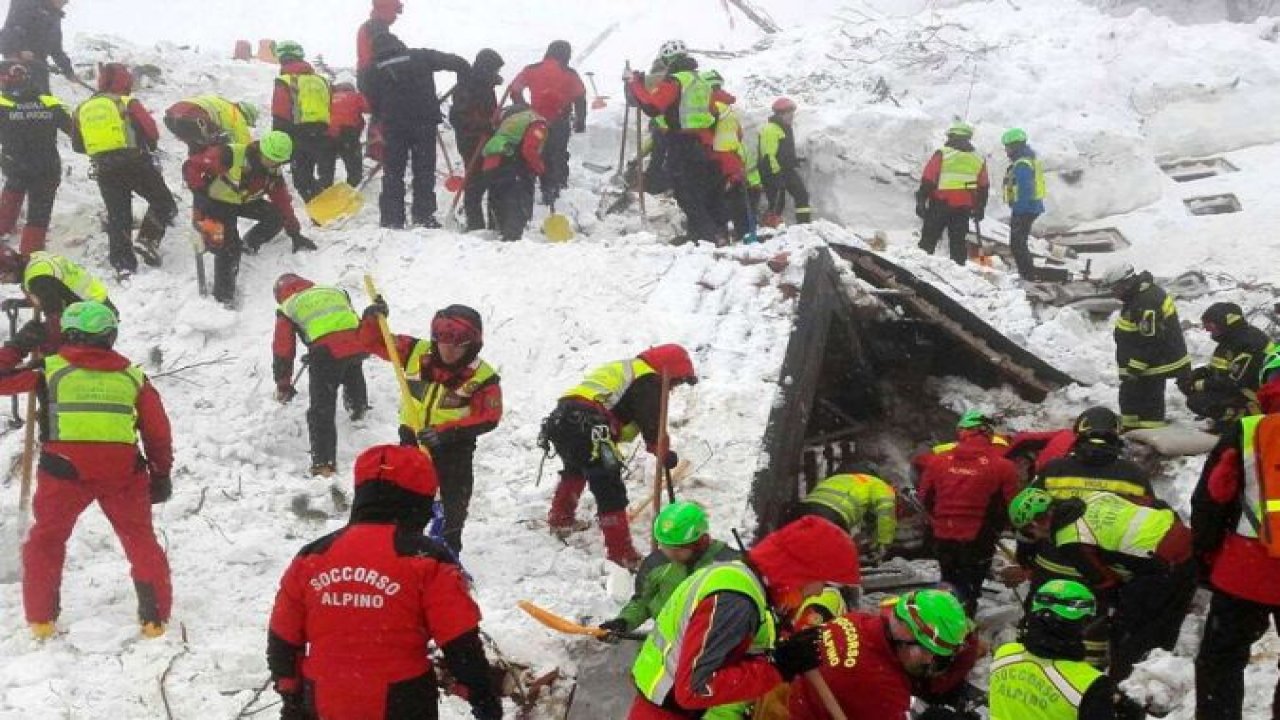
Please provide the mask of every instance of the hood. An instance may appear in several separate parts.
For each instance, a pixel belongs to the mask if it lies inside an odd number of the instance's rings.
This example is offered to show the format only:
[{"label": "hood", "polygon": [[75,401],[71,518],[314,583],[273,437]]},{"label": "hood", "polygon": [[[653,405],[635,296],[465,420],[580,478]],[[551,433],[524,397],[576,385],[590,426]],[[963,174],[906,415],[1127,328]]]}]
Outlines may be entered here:
[{"label": "hood", "polygon": [[563,40],[557,40],[550,43],[543,58],[557,61],[563,66],[567,66],[571,60],[572,50],[570,43]]},{"label": "hood", "polygon": [[952,452],[955,457],[974,458],[988,454],[994,446],[990,435],[987,431],[972,429],[959,429],[957,433],[956,445]]},{"label": "hood", "polygon": [[297,60],[289,60],[281,63],[280,68],[280,74],[315,74],[314,68],[309,62],[299,59]]},{"label": "hood", "polygon": [[685,348],[677,344],[665,344],[652,347],[640,353],[638,357],[660,374],[665,372],[673,383],[680,382],[695,384],[697,380],[696,373],[691,360]]},{"label": "hood", "polygon": [[494,85],[502,84],[499,72],[505,63],[499,53],[487,47],[478,52],[472,65],[472,72],[474,77],[485,80],[493,80]]},{"label": "hood", "polygon": [[1027,619],[1027,628],[1024,638],[1024,643],[1028,650],[1039,657],[1055,659],[1083,660],[1085,656],[1084,633],[1084,623],[1067,621],[1053,616],[1033,615]]},{"label": "hood", "polygon": [[75,366],[94,370],[115,371],[124,370],[131,366],[129,359],[111,349],[86,345],[65,344],[57,350],[59,355]]},{"label": "hood", "polygon": [[788,524],[768,535],[747,553],[748,559],[764,578],[766,586],[774,593],[795,590],[814,582],[847,585],[856,585],[861,581],[857,549],[849,534],[831,522],[818,517],[806,516]]},{"label": "hood", "polygon": [[356,460],[353,473],[355,490],[351,516],[352,522],[391,522],[419,532],[430,521],[433,499],[438,487],[436,471],[430,459],[416,447],[393,445],[379,445],[365,450]]}]

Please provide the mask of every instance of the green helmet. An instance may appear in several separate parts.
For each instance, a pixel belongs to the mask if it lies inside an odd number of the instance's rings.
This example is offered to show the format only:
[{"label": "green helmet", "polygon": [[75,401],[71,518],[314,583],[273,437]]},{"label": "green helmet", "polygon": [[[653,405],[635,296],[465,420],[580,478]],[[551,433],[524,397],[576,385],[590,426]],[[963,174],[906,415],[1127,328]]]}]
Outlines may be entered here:
[{"label": "green helmet", "polygon": [[990,417],[980,410],[968,410],[962,415],[957,424],[957,429],[972,429],[989,428],[994,424]]},{"label": "green helmet", "polygon": [[931,653],[944,657],[954,655],[963,645],[970,628],[969,621],[959,600],[949,592],[932,588],[909,593],[901,597],[894,606],[894,616],[907,626],[918,643]]},{"label": "green helmet", "polygon": [[972,138],[974,134],[974,130],[973,126],[966,122],[962,121],[956,121],[950,125],[947,131],[947,135],[951,137]]},{"label": "green helmet", "polygon": [[654,520],[653,531],[654,538],[659,545],[674,547],[692,544],[708,533],[709,527],[706,511],[698,504],[687,501],[678,501],[663,508]]},{"label": "green helmet", "polygon": [[1053,501],[1052,496],[1044,490],[1036,487],[1030,487],[1023,490],[1014,497],[1009,506],[1009,518],[1015,528],[1021,528],[1031,523],[1048,511]]},{"label": "green helmet", "polygon": [[105,304],[95,301],[79,301],[66,307],[61,317],[61,329],[64,334],[77,333],[87,336],[97,336],[116,330],[119,325],[115,313]]},{"label": "green helmet", "polygon": [[1017,143],[1025,143],[1028,139],[1027,133],[1022,128],[1011,128],[1002,135],[1001,139],[1002,145],[1011,145]]},{"label": "green helmet", "polygon": [[1031,609],[1033,614],[1051,613],[1065,620],[1076,621],[1092,618],[1096,613],[1096,600],[1094,594],[1083,584],[1074,580],[1054,579],[1041,585],[1033,596]]},{"label": "green helmet", "polygon": [[305,58],[305,53],[303,48],[298,42],[286,40],[277,42],[274,47],[275,53],[278,60],[301,60]]},{"label": "green helmet", "polygon": [[260,150],[263,156],[269,160],[279,163],[287,162],[291,158],[293,151],[293,143],[291,138],[286,132],[272,130],[263,135],[259,143]]},{"label": "green helmet", "polygon": [[260,114],[257,106],[251,102],[245,101],[240,101],[235,104],[245,119],[246,123],[251,127],[256,126]]},{"label": "green helmet", "polygon": [[1259,376],[1260,384],[1266,384],[1274,372],[1280,368],[1280,347],[1265,356]]}]

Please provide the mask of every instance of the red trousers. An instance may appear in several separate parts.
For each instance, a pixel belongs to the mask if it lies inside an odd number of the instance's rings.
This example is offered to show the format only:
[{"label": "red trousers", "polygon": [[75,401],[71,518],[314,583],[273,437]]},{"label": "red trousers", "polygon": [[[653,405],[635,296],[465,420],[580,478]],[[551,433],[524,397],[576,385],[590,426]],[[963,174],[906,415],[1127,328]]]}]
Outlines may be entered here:
[{"label": "red trousers", "polygon": [[130,565],[139,600],[140,621],[167,622],[173,601],[168,560],[153,532],[148,478],[145,471],[131,466],[122,470],[115,462],[92,466],[77,468],[78,479],[61,479],[41,469],[33,501],[34,524],[22,549],[23,575],[23,597],[26,619],[30,623],[55,621],[60,611],[60,588],[67,541],[81,512],[96,500],[116,532]]},{"label": "red trousers", "polygon": [[627,716],[627,720],[683,720],[694,717],[693,715],[667,710],[652,703],[642,696],[637,694]]}]

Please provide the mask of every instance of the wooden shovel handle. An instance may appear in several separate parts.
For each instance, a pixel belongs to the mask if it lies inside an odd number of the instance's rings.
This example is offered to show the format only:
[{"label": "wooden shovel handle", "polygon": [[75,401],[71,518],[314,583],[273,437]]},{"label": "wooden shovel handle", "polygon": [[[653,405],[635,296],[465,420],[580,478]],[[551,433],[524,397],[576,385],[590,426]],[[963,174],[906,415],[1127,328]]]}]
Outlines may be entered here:
[{"label": "wooden shovel handle", "polygon": [[848,720],[847,715],[843,712],[837,698],[817,669],[804,672],[804,677],[813,687],[818,694],[824,707],[833,720]]}]

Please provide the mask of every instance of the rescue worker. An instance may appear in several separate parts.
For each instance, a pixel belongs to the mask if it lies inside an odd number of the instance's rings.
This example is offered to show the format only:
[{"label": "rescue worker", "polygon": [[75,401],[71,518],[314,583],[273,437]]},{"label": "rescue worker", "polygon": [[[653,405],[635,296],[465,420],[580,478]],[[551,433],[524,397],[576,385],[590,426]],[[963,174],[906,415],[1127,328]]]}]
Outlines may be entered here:
[{"label": "rescue worker", "polygon": [[[500,378],[495,369],[479,357],[484,345],[482,317],[473,308],[455,303],[437,311],[431,321],[429,340],[403,335],[394,335],[398,353],[408,380],[411,399],[401,405],[399,430],[402,444],[424,446],[429,450],[440,479],[441,503],[444,516],[442,539],[456,555],[460,555],[463,545],[462,536],[474,487],[473,460],[478,437],[495,429],[502,418],[503,406]],[[386,347],[379,327],[378,316],[386,317],[389,311],[385,302],[380,298],[364,310],[359,336],[367,352],[388,361]]]},{"label": "rescue worker", "polygon": [[710,154],[714,142],[715,112],[717,104],[731,105],[737,100],[721,88],[716,88],[706,74],[699,71],[697,61],[685,53],[669,57],[667,76],[657,81],[652,90],[646,85],[647,79],[645,72],[634,71],[626,88],[643,112],[651,117],[662,119],[665,126],[665,167],[669,171],[677,203],[686,216],[688,237],[695,242],[703,241],[721,245],[725,241],[717,220],[722,193],[715,164]]},{"label": "rescue worker", "polygon": [[1219,302],[1208,307],[1201,317],[1201,324],[1217,344],[1209,364],[1194,369],[1187,375],[1178,378],[1178,387],[1185,394],[1188,408],[1198,415],[1211,419],[1218,428],[1257,410],[1255,394],[1258,387],[1259,367],[1266,356],[1276,346],[1264,332],[1246,322],[1243,311],[1237,303]]},{"label": "rescue worker", "polygon": [[394,24],[403,10],[403,0],[371,0],[371,9],[369,18],[359,27],[357,34],[357,58],[356,62],[357,88],[363,95],[368,93],[368,74],[372,69],[375,58],[374,42],[376,38],[384,34],[390,34],[390,26]]},{"label": "rescue worker", "polygon": [[486,48],[478,52],[468,72],[460,76],[454,91],[449,116],[460,156],[466,164],[464,169],[466,184],[463,202],[467,231],[483,230],[487,226],[483,202],[485,188],[480,179],[480,151],[497,129],[500,116],[495,89],[503,83],[500,71],[504,64],[503,58],[494,50]]},{"label": "rescue worker", "polygon": [[363,152],[361,137],[366,125],[364,117],[370,110],[367,100],[350,82],[341,82],[334,85],[331,100],[328,150],[321,162],[318,173],[320,187],[327,188],[335,183],[337,161],[342,160],[345,173],[346,183],[352,187],[359,187],[363,178]]},{"label": "rescue worker", "polygon": [[[1251,649],[1280,615],[1280,555],[1275,546],[1276,531],[1274,507],[1277,494],[1275,429],[1280,412],[1280,354],[1272,353],[1262,360],[1257,398],[1263,414],[1246,416],[1228,426],[1206,462],[1191,502],[1195,552],[1201,567],[1201,578],[1213,593],[1195,664],[1196,717],[1208,720],[1241,720],[1243,710],[1245,669],[1251,664]],[[1273,700],[1272,714],[1280,711],[1280,704]],[[1280,699],[1280,684],[1274,694]]]},{"label": "rescue worker", "polygon": [[294,273],[284,273],[277,278],[273,291],[277,307],[272,346],[274,376],[277,402],[287,403],[298,394],[293,384],[293,370],[297,338],[301,338],[307,350],[303,359],[310,376],[307,421],[311,453],[310,475],[328,477],[336,474],[336,451],[337,437],[334,417],[340,388],[342,392],[343,402],[352,421],[360,420],[368,409],[367,392],[361,364],[367,355],[359,334],[360,317],[356,313],[346,292],[336,287],[320,286]]},{"label": "rescue worker", "polygon": [[275,44],[275,51],[280,64],[280,72],[274,82],[272,102],[272,129],[289,135],[293,143],[290,167],[294,186],[305,204],[328,186],[321,184],[318,174],[319,164],[330,153],[328,136],[331,110],[331,89],[328,80],[316,73],[311,64],[306,62],[304,49],[297,42],[282,41]]},{"label": "rescue worker", "polygon": [[[571,128],[574,133],[585,133],[587,108],[586,91],[578,72],[569,66],[572,53],[570,42],[557,40],[550,43],[541,62],[527,66],[513,79],[508,91],[513,101],[527,105],[547,122],[547,139],[543,149],[543,160],[547,171],[540,176],[541,204],[552,206],[562,190],[568,186],[570,156],[568,149]],[[525,99],[525,90],[529,91],[529,99]]]},{"label": "rescue worker", "polygon": [[1049,543],[1106,607],[1115,608],[1111,623],[1111,677],[1118,682],[1128,677],[1134,665],[1156,646],[1172,651],[1194,590],[1195,574],[1191,559],[1191,532],[1171,509],[1140,506],[1112,493],[1096,492],[1077,498],[1055,500],[1045,491],[1034,487],[1023,490],[1009,505],[1009,518],[1021,535],[1037,542]]},{"label": "rescue worker", "polygon": [[867,463],[852,462],[839,467],[837,473],[817,483],[798,504],[797,516],[814,515],[824,518],[843,528],[856,538],[860,535],[868,536],[869,551],[861,554],[871,564],[877,564],[886,557],[889,548],[895,539],[897,528],[896,493],[891,485],[879,477],[878,471]]},{"label": "rescue worker", "polygon": [[463,574],[441,546],[424,535],[438,481],[430,460],[415,448],[381,444],[367,449],[357,457],[354,468],[355,495],[348,525],[303,547],[282,576],[271,615],[266,656],[274,685],[283,702],[281,717],[287,720],[436,720],[438,689],[428,642],[441,649],[449,674],[461,685],[473,717],[482,720],[501,720],[502,704],[493,685],[479,629],[480,611],[470,594]]},{"label": "rescue worker", "polygon": [[[183,166],[184,180],[193,193],[193,222],[201,235],[205,246],[215,256],[213,298],[229,306],[233,301],[241,253],[256,254],[261,246],[276,236],[283,229],[291,240],[293,252],[316,250],[315,244],[302,233],[282,171],[292,152],[292,142],[286,133],[270,130],[261,139],[246,146],[230,144],[215,145],[188,159]],[[241,238],[237,223],[241,217],[255,220],[256,224]]]},{"label": "rescue worker", "polygon": [[68,305],[60,319],[63,344],[56,354],[43,358],[39,367],[6,374],[0,380],[0,396],[34,392],[39,395],[41,444],[33,506],[34,524],[22,547],[23,599],[26,620],[36,639],[53,637],[60,608],[60,589],[67,542],[79,516],[95,500],[115,531],[128,560],[138,600],[138,620],[144,637],[162,636],[170,616],[172,597],[169,564],[153,531],[150,505],[167,501],[171,493],[172,444],[169,421],[160,397],[141,369],[112,349],[117,336],[117,318],[108,306],[92,300]]},{"label": "rescue worker", "polygon": [[995,652],[989,683],[990,720],[1026,720],[1030,718],[1049,720],[1140,720],[1147,715],[1141,706],[1118,690],[1114,681],[1085,661],[1085,630],[1099,612],[1093,593],[1080,582],[1058,579],[1042,585],[1033,595],[1025,629],[1019,641],[1004,644]]},{"label": "rescue worker", "polygon": [[[100,66],[98,78],[98,92],[77,107],[74,113],[73,149],[90,157],[106,209],[110,264],[119,273],[127,275],[137,271],[136,251],[149,266],[160,266],[159,243],[178,212],[176,202],[165,182],[154,154],[157,149],[158,131],[149,112],[138,99],[130,96],[133,84],[132,74],[125,64],[111,62]],[[133,230],[132,197],[135,193],[147,201],[148,207],[131,247],[130,236]]]},{"label": "rescue worker", "polygon": [[1120,376],[1119,403],[1122,426],[1125,430],[1165,426],[1165,389],[1168,378],[1179,378],[1189,373],[1190,362],[1181,325],[1173,299],[1155,283],[1149,272],[1137,273],[1132,265],[1123,263],[1108,269],[1101,284],[1123,303],[1115,323],[1116,358]]},{"label": "rescue worker", "polygon": [[[841,709],[850,720],[890,720],[909,716],[913,695],[920,694],[919,686],[938,674],[940,668],[956,658],[968,642],[970,623],[960,602],[953,594],[942,590],[928,589],[908,593],[874,612],[851,611],[820,627],[821,651],[817,670],[830,688]],[[830,717],[817,693],[807,681],[798,678],[792,681],[788,706],[791,720],[825,720]],[[929,717],[940,717],[936,711]],[[976,649],[970,652],[976,658]]]},{"label": "rescue worker", "polygon": [[[762,179],[755,144],[744,142],[744,135],[739,117],[730,104],[720,102],[716,104],[717,119],[714,128],[714,137],[711,152],[720,172],[724,187],[723,198],[718,204],[723,216],[716,219],[722,227],[726,222],[732,225],[734,238],[741,242],[755,241],[757,210],[762,189]],[[722,80],[718,72],[713,70],[705,74],[715,87],[722,87]]]},{"label": "rescue worker", "polygon": [[[596,501],[598,523],[603,533],[608,560],[633,570],[642,562],[632,543],[627,514],[627,493],[621,477],[623,456],[617,445],[641,437],[649,453],[659,454],[665,429],[659,426],[663,374],[672,390],[682,385],[695,385],[698,379],[687,351],[678,344],[665,344],[649,348],[633,358],[608,363],[590,371],[582,382],[565,392],[550,415],[543,421],[539,444],[545,450],[553,445],[563,464],[547,520],[552,532],[563,533],[573,530],[575,513],[581,494],[588,484]],[[664,456],[655,458],[669,470],[678,465],[678,454],[667,446]]]},{"label": "rescue worker", "polygon": [[483,147],[482,186],[489,193],[489,206],[501,240],[510,242],[521,239],[525,227],[532,216],[533,204],[534,178],[543,176],[546,171],[544,146],[548,133],[546,122],[535,111],[524,105],[517,103],[506,108],[500,125]]},{"label": "rescue worker", "polygon": [[246,145],[252,141],[252,129],[256,124],[258,113],[256,106],[246,101],[236,102],[215,94],[206,94],[180,100],[165,110],[164,123],[172,134],[187,145],[189,157],[210,146],[225,143]]},{"label": "rescue worker", "polygon": [[597,626],[612,634],[601,639],[611,641],[619,634],[634,631],[649,620],[655,618],[675,589],[691,574],[713,564],[738,560],[741,554],[722,541],[713,539],[709,533],[709,520],[706,512],[697,502],[677,501],[664,507],[654,520],[652,530],[657,549],[644,560],[634,580],[634,592],[628,603],[621,608],[616,617]]},{"label": "rescue worker", "polygon": [[109,298],[105,284],[78,264],[64,257],[43,251],[37,251],[28,256],[21,255],[7,246],[0,245],[0,283],[19,283],[26,298],[5,300],[0,305],[7,311],[11,308],[39,307],[44,317],[29,320],[0,350],[0,369],[16,368],[29,354],[38,350],[46,356],[55,353],[61,344],[60,319],[66,307],[76,302],[91,300],[102,303],[114,313],[118,313]]},{"label": "rescue worker", "polygon": [[[788,614],[827,584],[854,585],[860,582],[855,548],[848,534],[827,520],[805,516],[764,537],[742,560],[712,564],[694,573],[677,587],[659,614],[632,667],[632,678],[639,692],[627,716],[629,720],[659,720],[704,717],[704,710],[759,699],[775,686],[820,666],[819,628],[808,628],[779,643],[774,611]],[[745,706],[735,717],[747,718]],[[725,718],[713,710],[706,715]]]},{"label": "rescue worker", "polygon": [[763,182],[768,208],[762,222],[766,227],[778,227],[781,223],[788,193],[793,201],[797,225],[811,222],[812,213],[809,201],[809,193],[800,172],[801,159],[797,158],[793,124],[797,106],[793,100],[784,97],[776,99],[772,105],[772,114],[759,133],[759,171]]},{"label": "rescue worker", "polygon": [[1146,472],[1137,464],[1123,456],[1124,442],[1121,436],[1120,418],[1107,407],[1096,406],[1083,411],[1073,425],[1074,442],[1065,456],[1048,462],[1037,475],[1031,485],[1045,489],[1055,499],[1078,498],[1099,491],[1112,493],[1143,505],[1152,505],[1156,497]]},{"label": "rescue worker", "polygon": [[1032,226],[1038,217],[1044,213],[1045,181],[1043,167],[1034,150],[1029,146],[1026,132],[1018,127],[1006,131],[1001,137],[1009,162],[1003,182],[1004,201],[1010,207],[1009,242],[1018,273],[1025,280],[1035,282],[1038,276],[1028,244]]},{"label": "rescue worker", "polygon": [[916,196],[916,214],[923,221],[919,248],[932,255],[944,231],[948,234],[951,260],[963,266],[967,259],[966,239],[971,218],[980,223],[984,217],[989,193],[989,181],[986,161],[975,149],[972,143],[973,127],[965,122],[957,121],[948,128],[945,145],[933,154],[925,166]]},{"label": "rescue worker", "polygon": [[435,88],[434,73],[447,70],[463,77],[471,68],[462,57],[428,49],[409,49],[391,33],[383,33],[374,39],[375,63],[369,72],[367,86],[363,91],[370,103],[374,117],[381,123],[385,150],[382,186],[379,201],[381,227],[402,230],[405,226],[405,172],[411,168],[413,197],[410,217],[414,225],[430,229],[441,227],[435,216],[437,208],[435,190],[437,131],[442,118]]},{"label": "rescue worker", "polygon": [[56,193],[60,182],[62,166],[57,144],[57,131],[71,136],[72,119],[58,98],[38,91],[30,80],[26,66],[18,62],[6,61],[0,64],[0,169],[4,174],[4,187],[0,195],[0,235],[8,235],[16,229],[23,204],[27,202],[26,223],[22,230],[19,249],[24,255],[43,250]]},{"label": "rescue worker", "polygon": [[953,587],[971,616],[975,613],[983,582],[989,572],[999,535],[1006,525],[1005,510],[1019,490],[1017,466],[1003,456],[1005,448],[994,445],[991,421],[979,411],[968,411],[957,424],[957,442],[954,448],[940,453],[923,452],[911,461],[918,474],[917,496],[928,517],[933,548],[940,567],[942,581]]},{"label": "rescue worker", "polygon": [[50,92],[50,60],[60,73],[73,82],[77,81],[70,59],[63,50],[62,21],[65,15],[63,9],[69,0],[11,0],[4,25],[0,32],[0,53],[5,59],[19,61],[26,64],[33,88],[38,92],[46,94]]}]

